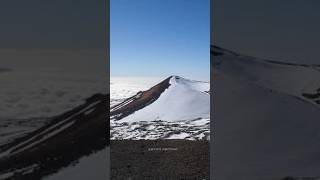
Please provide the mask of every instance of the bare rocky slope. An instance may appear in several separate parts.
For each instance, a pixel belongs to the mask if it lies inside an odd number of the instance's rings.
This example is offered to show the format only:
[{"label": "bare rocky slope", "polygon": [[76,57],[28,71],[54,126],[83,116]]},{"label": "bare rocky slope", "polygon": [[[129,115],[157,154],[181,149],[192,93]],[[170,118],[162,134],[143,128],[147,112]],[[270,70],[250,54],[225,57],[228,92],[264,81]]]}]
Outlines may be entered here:
[{"label": "bare rocky slope", "polygon": [[44,176],[58,172],[61,168],[69,166],[81,157],[88,156],[96,151],[104,149],[109,143],[109,135],[108,131],[109,127],[108,117],[109,95],[97,94],[87,99],[85,103],[67,112],[53,118],[51,122],[44,126],[28,134],[0,147],[0,179],[43,179]]}]

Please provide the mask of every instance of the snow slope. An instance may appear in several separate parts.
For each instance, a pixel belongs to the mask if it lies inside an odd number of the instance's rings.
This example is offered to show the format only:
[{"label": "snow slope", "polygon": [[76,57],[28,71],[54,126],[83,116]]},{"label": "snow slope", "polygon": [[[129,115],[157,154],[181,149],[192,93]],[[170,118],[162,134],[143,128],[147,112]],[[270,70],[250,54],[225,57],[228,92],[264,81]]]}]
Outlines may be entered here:
[{"label": "snow slope", "polygon": [[214,175],[216,179],[225,180],[234,179],[259,180],[280,179],[288,176],[297,177],[319,177],[320,165],[318,149],[320,148],[320,128],[320,109],[317,100],[317,94],[320,87],[320,77],[319,66],[315,65],[295,64],[285,63],[255,58],[212,46],[211,52],[213,64],[214,77],[213,81],[215,106],[213,106],[215,127],[215,141],[213,149],[216,155],[213,160],[215,166]]},{"label": "snow slope", "polygon": [[275,61],[260,59],[248,56],[235,53],[230,51],[215,47],[212,51],[223,53],[222,55],[215,56],[214,60],[216,64],[215,72],[217,73],[221,72],[223,74],[220,76],[229,76],[242,82],[268,89],[272,91],[289,95],[308,101],[308,102],[317,104],[316,101],[309,98],[306,98],[305,94],[317,94],[320,90],[320,77],[319,79],[320,71],[318,65],[294,64],[287,63],[283,63]]},{"label": "snow slope", "polygon": [[177,76],[172,76],[169,82],[170,86],[164,91],[156,101],[142,109],[137,111],[130,115],[120,120],[119,122],[125,122],[148,121],[156,120],[171,121],[175,121],[190,120],[200,118],[210,118],[210,96],[208,92],[210,88],[210,84],[206,82],[194,81],[190,80]]},{"label": "snow slope", "polygon": [[[153,86],[149,89],[143,88],[134,95],[118,101],[119,103],[111,107],[110,112],[111,115],[110,122],[111,127],[110,132],[111,139],[115,140],[128,139],[181,139],[194,140],[209,139],[210,131],[210,96],[209,92],[210,86],[209,82],[205,82],[190,80],[177,76],[170,76],[170,77]],[[128,87],[124,86],[118,86],[116,90],[111,92],[117,93],[114,97],[118,95],[117,91],[122,92]],[[126,95],[123,93],[119,93],[123,95]]]}]

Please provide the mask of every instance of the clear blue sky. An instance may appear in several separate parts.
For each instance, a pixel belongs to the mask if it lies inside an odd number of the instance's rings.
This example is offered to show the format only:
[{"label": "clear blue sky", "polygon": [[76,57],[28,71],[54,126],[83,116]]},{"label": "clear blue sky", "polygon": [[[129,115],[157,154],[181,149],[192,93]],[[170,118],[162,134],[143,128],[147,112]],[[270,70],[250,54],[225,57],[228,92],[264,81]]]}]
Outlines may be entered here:
[{"label": "clear blue sky", "polygon": [[110,40],[111,76],[157,76],[178,75],[191,78],[205,79],[209,79],[210,69],[210,57],[209,53],[210,41],[210,0],[111,0],[110,25]]}]

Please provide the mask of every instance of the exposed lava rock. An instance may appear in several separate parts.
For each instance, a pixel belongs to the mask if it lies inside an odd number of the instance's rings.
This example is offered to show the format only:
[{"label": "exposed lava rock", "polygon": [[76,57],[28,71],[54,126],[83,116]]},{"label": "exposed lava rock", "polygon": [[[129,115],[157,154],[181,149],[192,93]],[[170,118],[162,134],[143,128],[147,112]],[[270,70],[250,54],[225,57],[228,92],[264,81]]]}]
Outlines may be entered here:
[{"label": "exposed lava rock", "polygon": [[131,114],[136,111],[141,109],[157,100],[160,96],[162,92],[163,92],[170,86],[169,82],[172,76],[171,76],[160,83],[146,91],[141,91],[139,92],[134,96],[125,100],[125,101],[110,108],[110,116],[114,117],[117,120],[121,119]]}]

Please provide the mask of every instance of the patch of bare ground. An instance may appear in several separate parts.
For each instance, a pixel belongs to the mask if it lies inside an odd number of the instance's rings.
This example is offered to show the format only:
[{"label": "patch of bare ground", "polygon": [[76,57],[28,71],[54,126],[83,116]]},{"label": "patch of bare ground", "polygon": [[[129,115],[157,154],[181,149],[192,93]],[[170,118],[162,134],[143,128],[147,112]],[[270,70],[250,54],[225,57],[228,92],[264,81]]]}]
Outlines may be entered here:
[{"label": "patch of bare ground", "polygon": [[114,180],[128,179],[135,180],[142,180],[146,179],[151,180],[161,180],[165,179],[176,180],[198,180],[209,179],[209,171],[210,167],[209,156],[209,141],[171,140],[111,140],[111,179]]}]

